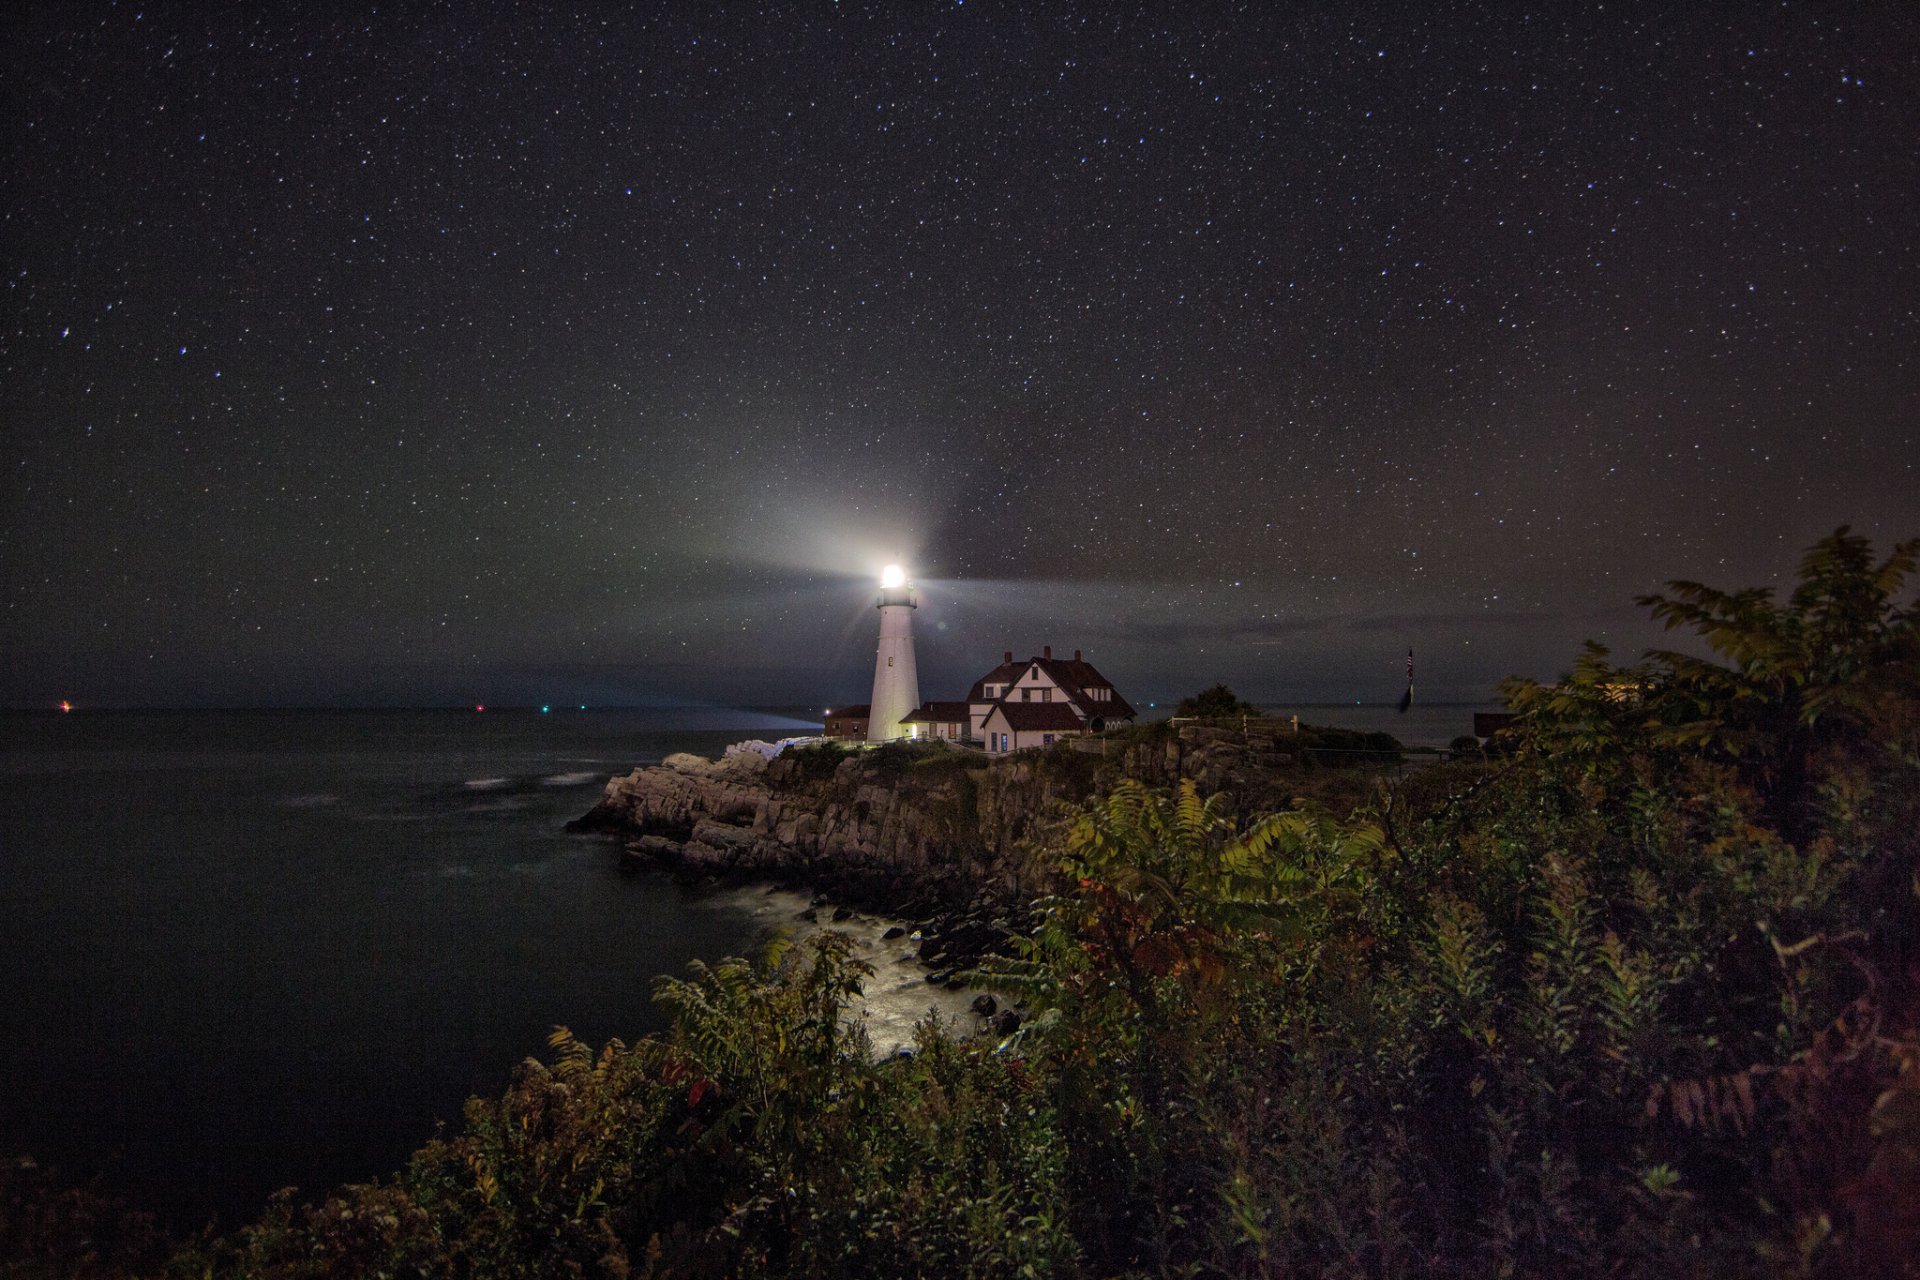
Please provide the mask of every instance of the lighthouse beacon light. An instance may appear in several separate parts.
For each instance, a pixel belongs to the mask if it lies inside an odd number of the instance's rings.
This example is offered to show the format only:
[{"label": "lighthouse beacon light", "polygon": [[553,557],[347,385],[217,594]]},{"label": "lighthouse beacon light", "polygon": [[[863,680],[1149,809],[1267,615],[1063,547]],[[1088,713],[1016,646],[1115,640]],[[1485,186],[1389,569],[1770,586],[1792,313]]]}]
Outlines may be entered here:
[{"label": "lighthouse beacon light", "polygon": [[882,572],[878,602],[880,625],[874,678],[869,713],[867,742],[874,745],[907,736],[902,721],[920,705],[911,617],[917,606],[913,588],[902,565],[890,563]]}]

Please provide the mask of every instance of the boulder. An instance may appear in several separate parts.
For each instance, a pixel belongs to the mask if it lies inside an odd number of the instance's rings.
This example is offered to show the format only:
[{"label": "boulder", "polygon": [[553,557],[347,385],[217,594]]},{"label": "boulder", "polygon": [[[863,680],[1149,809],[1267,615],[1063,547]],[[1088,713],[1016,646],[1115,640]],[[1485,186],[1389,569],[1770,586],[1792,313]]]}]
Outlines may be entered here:
[{"label": "boulder", "polygon": [[901,769],[869,752],[849,751],[841,758],[781,756],[771,763],[751,749],[716,762],[687,752],[610,779],[596,808],[569,826],[576,830],[603,830],[658,843],[621,857],[631,869],[656,859],[727,879],[758,877],[811,886],[853,909],[926,920],[923,955],[949,969],[967,967],[1031,927],[1032,921],[1008,916],[1006,906],[1057,890],[1052,865],[1031,851],[1059,844],[1071,820],[1072,806],[1126,776],[1163,787],[1184,774],[1219,781],[1232,777],[1237,800],[1285,784],[1266,762],[1287,755],[1261,725],[1250,746],[1241,730],[1196,725],[1113,752],[1097,763],[1097,776],[1050,769],[1031,759],[994,761],[963,769]]}]

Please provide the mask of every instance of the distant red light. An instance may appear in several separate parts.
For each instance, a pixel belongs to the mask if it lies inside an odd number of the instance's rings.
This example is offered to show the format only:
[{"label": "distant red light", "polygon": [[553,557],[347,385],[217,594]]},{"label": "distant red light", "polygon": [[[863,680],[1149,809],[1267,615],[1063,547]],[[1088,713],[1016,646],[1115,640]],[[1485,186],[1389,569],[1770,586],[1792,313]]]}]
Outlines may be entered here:
[{"label": "distant red light", "polygon": [[485,708],[484,704],[476,704],[475,709],[476,712],[484,712],[486,708]]},{"label": "distant red light", "polygon": [[64,713],[70,713],[73,709],[72,704],[68,701],[63,699],[59,705],[59,709]]}]

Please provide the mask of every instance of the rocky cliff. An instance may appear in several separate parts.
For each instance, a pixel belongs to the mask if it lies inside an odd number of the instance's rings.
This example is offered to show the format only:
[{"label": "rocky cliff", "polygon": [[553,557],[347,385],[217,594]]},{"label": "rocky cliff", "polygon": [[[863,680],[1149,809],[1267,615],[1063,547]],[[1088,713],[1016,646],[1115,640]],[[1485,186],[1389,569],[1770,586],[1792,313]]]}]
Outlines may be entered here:
[{"label": "rocky cliff", "polygon": [[[658,862],[696,873],[807,885],[842,903],[912,914],[986,895],[1017,901],[1048,890],[1052,858],[1077,805],[1128,776],[1159,786],[1193,777],[1205,792],[1227,791],[1244,813],[1284,807],[1303,791],[1324,791],[1326,780],[1352,776],[1350,756],[1369,740],[1256,719],[1228,724],[1155,725],[998,759],[946,747],[897,745],[867,752],[818,747],[790,751],[771,761],[749,752],[714,761],[684,753],[609,781],[602,800],[575,828],[617,831],[630,837],[626,856],[634,863]],[[1391,739],[1370,745],[1393,759]]]},{"label": "rocky cliff", "polygon": [[682,754],[610,781],[601,802],[576,826],[627,833],[629,861],[661,863],[697,873],[809,885],[839,902],[895,911],[921,910],[986,891],[1016,897],[1039,882],[1034,850],[1060,835],[1072,806],[1088,794],[1094,768],[1031,760],[994,764],[964,753],[799,751],[771,761],[747,752],[718,761]]}]

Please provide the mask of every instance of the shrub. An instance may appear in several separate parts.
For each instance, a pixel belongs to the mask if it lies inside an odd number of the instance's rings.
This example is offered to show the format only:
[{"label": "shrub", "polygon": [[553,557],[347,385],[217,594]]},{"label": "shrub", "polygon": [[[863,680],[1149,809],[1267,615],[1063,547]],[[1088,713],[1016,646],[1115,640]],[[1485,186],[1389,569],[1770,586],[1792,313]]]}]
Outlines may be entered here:
[{"label": "shrub", "polygon": [[1218,683],[1181,701],[1176,708],[1175,715],[1185,717],[1217,718],[1259,714],[1257,708],[1240,700],[1225,683]]},{"label": "shrub", "polygon": [[[999,1047],[922,1030],[912,1058],[875,1063],[849,1009],[869,974],[837,936],[660,981],[669,1034],[596,1052],[561,1031],[500,1100],[470,1102],[463,1132],[424,1148],[394,1184],[347,1188],[315,1208],[277,1201],[253,1228],[179,1255],[173,1269],[190,1275],[1215,1275],[1912,1276],[1920,1236],[1920,657],[1914,612],[1894,600],[1915,547],[1879,564],[1843,530],[1812,552],[1789,602],[1678,583],[1655,611],[1693,626],[1725,665],[1669,654],[1623,669],[1590,648],[1557,686],[1510,685],[1520,720],[1510,759],[1444,765],[1377,790],[1373,808],[1341,817],[1308,803],[1236,823],[1224,798],[1124,782],[1084,806],[1055,855],[1063,886],[1018,952],[977,977],[1026,1001],[1032,1017]],[[0,1240],[31,1265],[136,1266],[85,1254],[87,1213],[41,1214],[6,1187],[18,1230],[0,1221]],[[870,757],[901,771],[948,767],[905,750]],[[1394,759],[1392,738],[1356,735],[1362,753]],[[1035,757],[1071,782],[1080,756]],[[1352,740],[1313,729],[1313,748]]]}]

